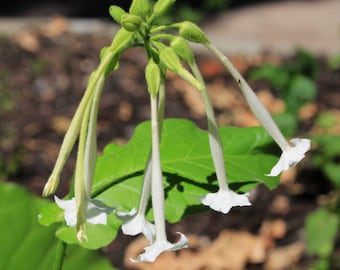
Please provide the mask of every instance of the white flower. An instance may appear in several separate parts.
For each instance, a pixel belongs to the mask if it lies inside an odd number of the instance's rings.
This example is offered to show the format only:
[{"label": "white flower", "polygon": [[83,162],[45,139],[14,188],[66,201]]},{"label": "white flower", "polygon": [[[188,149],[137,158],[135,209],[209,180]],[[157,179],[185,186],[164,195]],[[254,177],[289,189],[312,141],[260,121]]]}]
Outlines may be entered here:
[{"label": "white flower", "polygon": [[[107,214],[113,210],[107,207],[106,207],[98,201],[92,200],[88,203],[87,208],[85,213],[86,221],[93,224],[102,224],[107,225]],[[60,199],[56,196],[54,196],[55,202],[60,208],[64,210],[64,217],[66,224],[70,227],[75,227],[77,224],[76,201],[74,197],[69,200],[64,200]]]},{"label": "white flower", "polygon": [[288,149],[283,151],[279,160],[275,166],[272,169],[269,175],[270,176],[275,176],[279,175],[282,171],[288,170],[290,168],[294,166],[301,160],[305,157],[305,153],[310,149],[311,145],[311,141],[308,139],[303,139],[295,138],[289,141],[293,146],[289,147]]},{"label": "white flower", "polygon": [[227,214],[233,206],[250,206],[251,204],[248,199],[249,193],[242,194],[238,194],[233,191],[229,189],[225,190],[219,189],[219,191],[215,193],[208,193],[205,197],[201,199],[201,201],[204,205],[208,206],[214,210],[217,211]]},{"label": "white flower", "polygon": [[147,220],[144,214],[137,212],[135,208],[134,208],[129,212],[116,212],[116,215],[123,221],[122,230],[125,235],[131,235],[133,236],[142,233],[151,244],[154,240],[155,236],[155,227],[152,223]]},{"label": "white flower", "polygon": [[227,178],[225,162],[221,138],[218,130],[218,126],[215,117],[210,101],[209,96],[202,77],[200,72],[195,62],[191,67],[195,75],[199,80],[203,86],[201,93],[205,107],[208,125],[208,129],[210,150],[214,165],[216,173],[218,183],[219,187],[219,191],[215,193],[210,193],[200,200],[204,205],[209,206],[211,209],[227,214],[233,206],[247,206],[251,205],[248,199],[248,194],[238,194],[229,189]]},{"label": "white flower", "polygon": [[154,262],[156,259],[162,252],[167,251],[173,251],[188,247],[188,240],[183,234],[179,233],[178,233],[180,236],[180,240],[177,242],[173,244],[169,242],[166,240],[160,240],[145,248],[145,252],[139,255],[139,256],[137,260],[133,260],[131,261],[138,262]]}]

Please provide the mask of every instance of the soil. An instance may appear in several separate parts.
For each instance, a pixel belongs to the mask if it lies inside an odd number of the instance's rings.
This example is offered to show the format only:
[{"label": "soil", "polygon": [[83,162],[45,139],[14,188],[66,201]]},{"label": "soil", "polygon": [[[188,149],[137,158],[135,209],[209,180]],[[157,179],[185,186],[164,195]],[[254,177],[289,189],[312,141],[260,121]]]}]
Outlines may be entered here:
[{"label": "soil", "polygon": [[[53,166],[64,134],[83,93],[89,74],[97,66],[100,49],[110,43],[109,38],[101,36],[72,34],[63,29],[53,33],[44,31],[26,32],[0,39],[0,112],[1,125],[0,136],[1,168],[4,172],[2,178],[18,183],[39,196]],[[307,269],[312,258],[307,255],[304,242],[304,218],[317,207],[320,196],[329,194],[331,188],[324,176],[306,159],[302,166],[283,175],[281,185],[271,192],[260,186],[252,195],[253,206],[233,209],[227,216],[210,211],[206,213],[188,217],[181,222],[169,226],[169,234],[174,235],[177,230],[190,236],[191,247],[183,252],[163,254],[154,265],[130,264],[128,258],[133,257],[143,246],[142,240],[119,235],[117,239],[103,251],[114,265],[122,269],[290,269]],[[137,124],[149,118],[149,100],[144,81],[143,71],[146,61],[142,49],[132,49],[123,55],[119,70],[108,78],[100,108],[98,124],[98,141],[100,150],[109,142],[125,143]],[[216,60],[206,55],[197,55],[198,62],[207,81],[219,125],[251,126],[257,124],[233,80]],[[193,120],[200,128],[207,128],[202,104],[194,89],[173,74],[169,74],[166,107],[166,118],[179,117]],[[317,79],[318,99],[307,109],[306,121],[313,121],[317,113],[327,110],[339,115],[340,105],[340,70],[331,70],[325,63],[325,59],[319,58],[321,68]],[[264,63],[281,64],[294,59],[278,55],[264,53],[253,56],[231,55],[232,61],[245,76],[249,70]],[[258,94],[271,112],[282,109],[282,102],[272,94],[271,88],[264,82],[251,82]],[[62,186],[57,190],[60,197],[67,193],[74,166],[74,152],[62,176]]]}]

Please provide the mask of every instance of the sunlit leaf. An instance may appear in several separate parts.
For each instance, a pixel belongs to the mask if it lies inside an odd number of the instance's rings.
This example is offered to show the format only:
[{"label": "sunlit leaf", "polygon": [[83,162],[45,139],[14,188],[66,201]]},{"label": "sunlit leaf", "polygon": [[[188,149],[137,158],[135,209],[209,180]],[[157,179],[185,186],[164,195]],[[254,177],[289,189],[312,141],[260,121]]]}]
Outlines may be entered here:
[{"label": "sunlit leaf", "polygon": [[[217,190],[217,182],[208,143],[208,133],[196,127],[192,122],[186,120],[173,119],[164,121],[164,128],[162,134],[161,152],[162,168],[164,176],[164,183],[166,202],[166,217],[171,223],[180,220],[185,213],[191,213],[193,209],[202,211],[206,208],[200,207],[200,199],[208,192]],[[127,145],[120,147],[113,145],[106,147],[103,156],[99,157],[95,176],[94,193],[98,198],[108,205],[127,210],[138,206],[138,200],[143,178],[143,172],[151,146],[150,123],[145,122],[137,127],[133,136]],[[241,192],[246,192],[261,182],[272,189],[278,182],[278,178],[265,176],[278,159],[267,151],[272,141],[262,128],[240,128],[222,127],[220,130],[225,153],[228,179],[232,188]]]}]

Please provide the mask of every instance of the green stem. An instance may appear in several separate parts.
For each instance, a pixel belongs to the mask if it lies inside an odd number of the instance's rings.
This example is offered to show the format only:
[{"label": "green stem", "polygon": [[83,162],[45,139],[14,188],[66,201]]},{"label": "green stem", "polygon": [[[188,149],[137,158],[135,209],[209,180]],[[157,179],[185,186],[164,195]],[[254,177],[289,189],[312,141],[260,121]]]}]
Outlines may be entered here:
[{"label": "green stem", "polygon": [[62,270],[63,265],[65,257],[67,245],[64,241],[60,240],[58,240],[56,248],[56,251],[53,263],[53,270]]},{"label": "green stem", "polygon": [[216,172],[217,178],[219,184],[219,188],[223,190],[228,190],[228,187],[226,171],[225,162],[222,144],[217,124],[212,106],[210,102],[209,95],[202,76],[200,71],[195,61],[191,66],[193,73],[200,83],[201,83],[202,87],[201,93],[205,107],[209,133],[209,141],[211,152],[212,157]]}]

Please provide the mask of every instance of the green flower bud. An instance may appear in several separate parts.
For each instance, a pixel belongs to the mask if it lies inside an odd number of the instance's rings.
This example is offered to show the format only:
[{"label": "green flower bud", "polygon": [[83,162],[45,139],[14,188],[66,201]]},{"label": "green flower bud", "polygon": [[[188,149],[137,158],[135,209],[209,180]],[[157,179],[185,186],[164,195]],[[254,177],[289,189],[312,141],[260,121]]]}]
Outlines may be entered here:
[{"label": "green flower bud", "polygon": [[153,8],[153,16],[156,17],[163,15],[170,7],[171,6],[175,3],[176,0],[158,0],[155,4]]},{"label": "green flower bud", "polygon": [[202,86],[200,82],[186,69],[181,65],[180,60],[173,48],[169,47],[168,47],[160,51],[160,59],[164,66],[171,71],[176,73],[181,77],[187,81],[199,90],[202,90]]},{"label": "green flower bud", "polygon": [[195,24],[191,22],[187,21],[184,22],[176,24],[179,26],[179,34],[184,38],[192,42],[205,44],[209,44],[210,42],[208,38],[204,32]]},{"label": "green flower bud", "polygon": [[184,61],[191,65],[194,63],[194,56],[191,48],[185,39],[181,37],[175,37],[171,42],[170,46],[171,46],[179,57]]},{"label": "green flower bud", "polygon": [[110,47],[110,51],[114,51],[115,53],[119,53],[123,50],[125,49],[133,42],[134,38],[134,33],[129,31],[124,28],[122,28],[118,30],[114,37]]},{"label": "green flower bud", "polygon": [[146,67],[145,72],[145,76],[148,88],[148,92],[154,97],[157,95],[161,82],[161,72],[160,67],[152,60],[154,59],[150,59],[149,62]]},{"label": "green flower bud", "polygon": [[135,15],[133,15],[126,13],[128,14],[124,14],[121,18],[121,24],[127,31],[134,32],[138,30],[139,30],[140,26],[142,22],[142,20],[139,16]]},{"label": "green flower bud", "polygon": [[166,68],[173,72],[178,73],[178,70],[182,68],[179,57],[178,56],[176,53],[173,48],[169,47],[166,48],[160,51],[160,59]]},{"label": "green flower bud", "polygon": [[115,5],[111,5],[109,8],[109,13],[110,15],[117,23],[121,24],[121,17],[125,14],[127,13],[120,7]]},{"label": "green flower bud", "polygon": [[149,14],[150,10],[149,0],[133,0],[131,5],[129,9],[129,12],[134,15],[140,16],[140,17],[144,18]]}]

